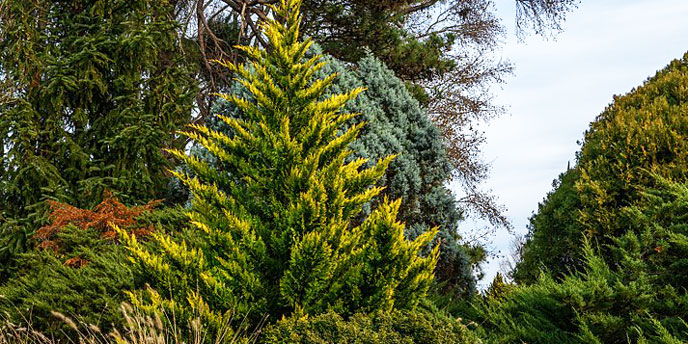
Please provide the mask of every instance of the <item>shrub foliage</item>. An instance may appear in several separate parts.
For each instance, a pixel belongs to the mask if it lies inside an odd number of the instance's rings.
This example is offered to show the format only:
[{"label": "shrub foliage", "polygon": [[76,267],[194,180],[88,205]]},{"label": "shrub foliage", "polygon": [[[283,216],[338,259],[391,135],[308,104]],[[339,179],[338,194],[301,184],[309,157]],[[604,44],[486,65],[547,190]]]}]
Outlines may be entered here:
[{"label": "shrub foliage", "polygon": [[588,243],[583,248],[584,267],[578,271],[557,280],[547,273],[541,273],[538,279],[530,285],[509,288],[498,298],[487,298],[476,306],[477,315],[474,320],[481,324],[481,333],[489,342],[500,343],[639,343],[643,342],[664,343],[682,343],[688,340],[688,295],[686,291],[688,240],[688,183],[677,184],[660,180],[661,189],[643,194],[644,205],[624,209],[624,216],[629,219],[631,230],[616,239],[602,252],[610,252],[615,261],[611,264]]},{"label": "shrub foliage", "polygon": [[530,238],[524,249],[524,259],[517,269],[519,274],[533,278],[542,264],[560,276],[570,270],[582,267],[581,249],[584,236],[592,243],[598,243],[603,251],[602,256],[613,262],[606,246],[613,245],[613,240],[625,234],[630,225],[624,209],[644,203],[643,192],[656,186],[656,175],[680,181],[688,178],[688,79],[688,53],[680,59],[675,60],[642,85],[623,96],[616,96],[614,101],[591,125],[585,136],[576,167],[564,175],[554,190],[540,207],[540,212],[533,217]]},{"label": "shrub foliage", "polygon": [[479,339],[458,320],[445,317],[425,311],[392,311],[394,312],[369,315],[358,313],[346,320],[336,313],[330,312],[314,317],[287,318],[265,329],[261,339],[261,343],[272,344],[314,344],[337,343],[380,344],[457,344],[481,343]]}]

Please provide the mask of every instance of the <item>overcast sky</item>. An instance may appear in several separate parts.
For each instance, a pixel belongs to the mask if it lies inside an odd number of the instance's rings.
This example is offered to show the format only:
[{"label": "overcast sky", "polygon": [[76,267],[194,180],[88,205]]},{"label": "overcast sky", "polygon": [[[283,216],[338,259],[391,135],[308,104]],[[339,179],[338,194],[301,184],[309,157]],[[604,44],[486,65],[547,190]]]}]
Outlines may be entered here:
[{"label": "overcast sky", "polygon": [[[566,168],[568,160],[573,163],[579,140],[590,123],[612,100],[613,95],[626,93],[674,59],[682,56],[688,49],[688,0],[583,0],[578,9],[569,14],[562,31],[552,41],[535,36],[526,37],[525,42],[518,42],[514,33],[515,0],[497,0],[497,12],[509,32],[499,56],[512,62],[515,67],[515,73],[502,88],[494,91],[496,103],[507,106],[507,114],[490,122],[485,128],[487,143],[483,148],[484,158],[492,164],[491,176],[484,185],[493,191],[508,209],[507,214],[517,234],[525,233],[529,217],[552,186],[552,181]],[[493,249],[507,253],[513,237],[505,232],[497,232],[493,238]],[[493,258],[484,268],[487,275],[480,285],[489,284],[500,265]],[[465,229],[477,225],[466,221],[460,225]]]}]

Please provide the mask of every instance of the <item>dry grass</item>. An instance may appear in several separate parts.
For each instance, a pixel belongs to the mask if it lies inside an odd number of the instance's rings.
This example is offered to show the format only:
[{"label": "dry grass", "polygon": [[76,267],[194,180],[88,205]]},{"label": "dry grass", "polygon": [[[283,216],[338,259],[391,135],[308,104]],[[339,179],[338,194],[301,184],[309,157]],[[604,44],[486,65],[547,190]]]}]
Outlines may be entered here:
[{"label": "dry grass", "polygon": [[203,344],[207,343],[224,344],[253,343],[257,340],[258,331],[247,337],[243,337],[233,331],[228,324],[216,334],[211,334],[203,325],[202,321],[198,318],[191,320],[187,330],[183,330],[176,326],[173,318],[171,319],[157,313],[152,316],[144,314],[126,303],[120,307],[126,322],[125,330],[105,334],[97,326],[76,321],[58,312],[52,312],[53,316],[60,320],[73,330],[75,334],[69,337],[68,341],[60,341],[45,335],[31,326],[31,317],[23,315],[21,324],[13,323],[8,314],[0,315],[0,344]]}]

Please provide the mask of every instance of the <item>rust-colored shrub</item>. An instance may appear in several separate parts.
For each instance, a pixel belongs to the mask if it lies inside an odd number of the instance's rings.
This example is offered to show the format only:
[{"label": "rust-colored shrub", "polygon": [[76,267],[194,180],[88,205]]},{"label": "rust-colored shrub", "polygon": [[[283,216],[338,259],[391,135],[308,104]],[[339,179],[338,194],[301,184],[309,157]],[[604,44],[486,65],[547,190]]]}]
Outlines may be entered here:
[{"label": "rust-colored shrub", "polygon": [[80,268],[84,266],[88,265],[89,261],[80,257],[74,257],[67,259],[63,264],[70,267],[75,268]]},{"label": "rust-colored shrub", "polygon": [[[83,230],[95,230],[101,233],[105,239],[112,239],[116,237],[116,233],[112,227],[116,226],[138,236],[148,235],[152,230],[152,225],[141,226],[137,218],[147,211],[151,210],[159,204],[162,200],[155,200],[141,206],[128,207],[120,202],[111,192],[105,191],[103,195],[103,201],[91,210],[78,208],[62,202],[48,201],[51,208],[50,224],[41,227],[33,237],[40,241],[39,247],[52,249],[56,250],[59,246],[58,242],[54,240],[56,234],[65,226],[72,225]],[[76,265],[82,266],[81,262]]]}]

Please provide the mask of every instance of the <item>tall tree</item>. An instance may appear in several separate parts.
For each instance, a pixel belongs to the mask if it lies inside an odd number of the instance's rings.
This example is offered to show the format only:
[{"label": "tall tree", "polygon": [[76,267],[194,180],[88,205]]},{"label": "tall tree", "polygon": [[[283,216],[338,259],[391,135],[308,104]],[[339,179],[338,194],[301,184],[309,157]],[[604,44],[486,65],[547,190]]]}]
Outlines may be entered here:
[{"label": "tall tree", "polygon": [[154,286],[173,295],[172,301],[153,297],[152,302],[182,310],[186,300],[198,300],[201,314],[216,325],[226,320],[224,312],[251,313],[251,320],[266,315],[275,320],[288,314],[313,315],[332,310],[346,316],[356,312],[389,311],[395,308],[412,309],[422,300],[431,284],[439,250],[438,245],[425,255],[420,252],[434,239],[436,228],[425,232],[412,241],[404,238],[404,225],[395,219],[402,201],[383,201],[361,223],[353,222],[365,206],[384,189],[374,185],[395,156],[382,157],[374,166],[365,166],[368,160],[363,158],[349,159],[352,153],[349,147],[366,123],[346,125],[355,115],[340,110],[361,92],[361,88],[320,99],[336,77],[334,73],[322,79],[314,79],[315,73],[325,65],[319,55],[303,60],[312,40],[299,41],[300,27],[299,0],[283,0],[276,9],[276,19],[267,20],[263,27],[268,50],[245,46],[241,48],[250,58],[250,65],[227,64],[239,77],[239,81],[252,97],[246,98],[232,94],[223,96],[241,111],[242,117],[219,117],[232,131],[227,134],[196,124],[186,135],[204,147],[216,160],[214,165],[178,150],[171,151],[186,163],[194,174],[176,173],[193,193],[193,205],[189,215],[196,232],[189,240],[180,242],[169,235],[155,234],[156,249],[148,249],[122,231],[135,258]]},{"label": "tall tree", "polygon": [[190,119],[194,83],[181,60],[176,32],[177,26],[167,2],[135,1],[28,1],[0,0],[0,77],[3,87],[0,105],[0,220],[2,261],[7,261],[9,253],[23,250],[27,238],[46,218],[46,199],[64,201],[77,207],[90,208],[99,202],[103,189],[110,189],[129,204],[159,198],[166,182],[170,158],[161,152],[164,146],[179,146],[174,131]]}]

